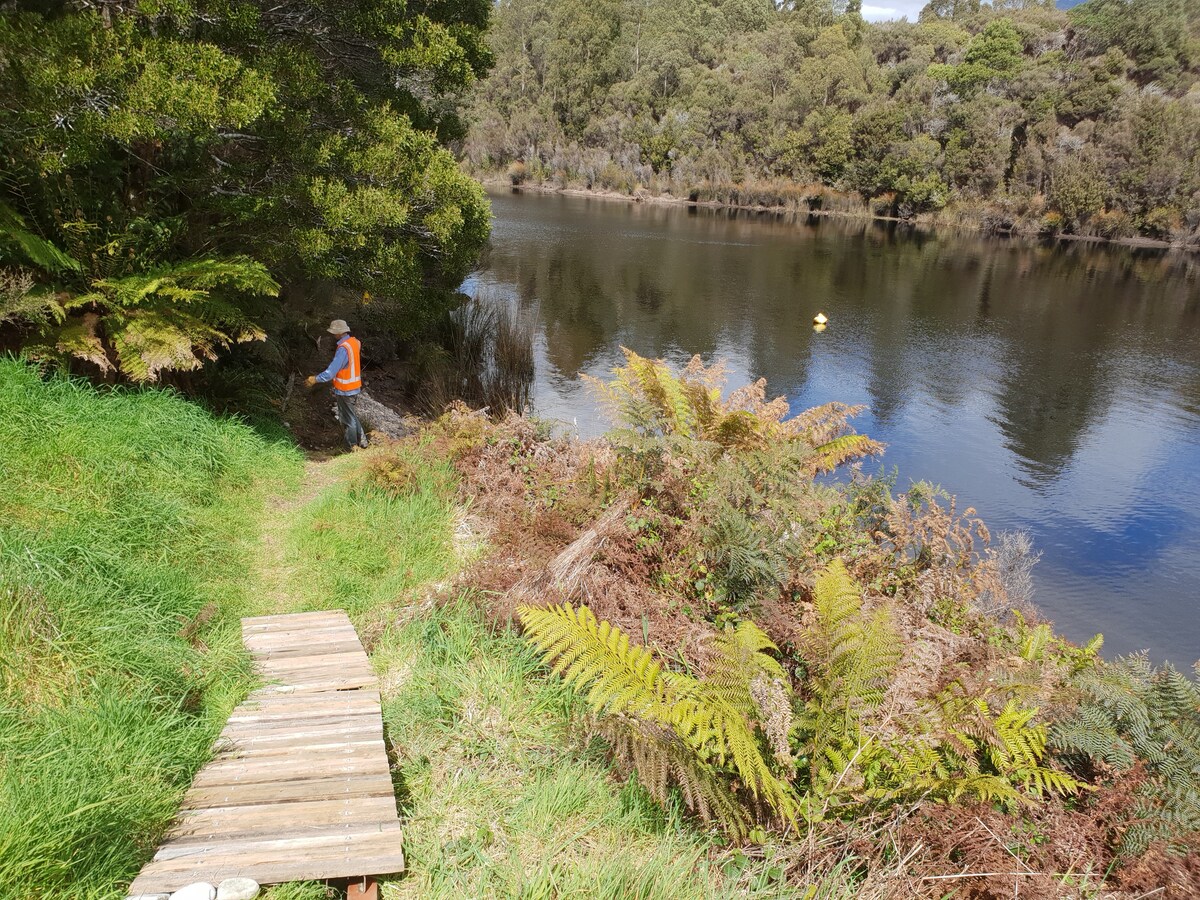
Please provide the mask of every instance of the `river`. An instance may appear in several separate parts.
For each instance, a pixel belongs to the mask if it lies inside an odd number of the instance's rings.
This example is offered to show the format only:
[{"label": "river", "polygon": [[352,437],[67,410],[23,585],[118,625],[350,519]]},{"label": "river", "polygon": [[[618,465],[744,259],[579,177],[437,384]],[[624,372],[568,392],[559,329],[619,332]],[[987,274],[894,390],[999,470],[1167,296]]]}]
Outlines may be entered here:
[{"label": "river", "polygon": [[[578,375],[605,375],[620,359],[619,346],[682,363],[694,353],[727,361],[734,382],[764,375],[772,395],[784,394],[795,411],[832,400],[869,406],[855,427],[889,445],[881,466],[897,469],[901,488],[914,479],[937,482],[979,513],[992,531],[1026,529],[1043,555],[1034,571],[1037,606],[1077,642],[1103,631],[1106,655],[1148,649],[1152,658],[1189,666],[1200,656],[1200,256],[1128,248],[984,238],[964,233],[915,231],[899,226],[565,196],[494,193],[492,250],[468,285],[518,306],[537,321],[534,409],[593,436],[606,426]],[[826,332],[814,333],[811,320],[819,310],[830,318]]]}]

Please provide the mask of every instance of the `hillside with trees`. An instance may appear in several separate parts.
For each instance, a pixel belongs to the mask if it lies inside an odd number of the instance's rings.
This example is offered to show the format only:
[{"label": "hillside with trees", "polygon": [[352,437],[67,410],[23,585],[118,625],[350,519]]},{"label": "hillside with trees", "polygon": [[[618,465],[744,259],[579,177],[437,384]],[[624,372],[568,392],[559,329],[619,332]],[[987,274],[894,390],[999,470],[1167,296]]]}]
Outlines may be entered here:
[{"label": "hillside with trees", "polygon": [[1200,226],[1200,5],[1182,0],[1091,0],[1065,12],[1042,0],[931,0],[915,22],[866,23],[859,2],[741,0],[505,0],[497,5],[490,40],[497,66],[475,91],[463,156],[472,170],[525,183],[707,200],[734,205],[833,210],[967,222],[995,230],[1197,241]]},{"label": "hillside with trees", "polygon": [[60,2],[4,1],[0,10],[0,347],[21,348],[35,357],[66,360],[87,373],[139,382],[156,381],[164,371],[195,369],[232,344],[262,338],[266,299],[295,285],[327,280],[372,304],[370,316],[398,338],[414,333],[443,311],[489,235],[489,212],[480,186],[462,173],[443,143],[464,134],[456,105],[463,91],[492,61],[483,37],[492,4],[484,0],[461,3],[345,2],[214,2],[207,0]]}]

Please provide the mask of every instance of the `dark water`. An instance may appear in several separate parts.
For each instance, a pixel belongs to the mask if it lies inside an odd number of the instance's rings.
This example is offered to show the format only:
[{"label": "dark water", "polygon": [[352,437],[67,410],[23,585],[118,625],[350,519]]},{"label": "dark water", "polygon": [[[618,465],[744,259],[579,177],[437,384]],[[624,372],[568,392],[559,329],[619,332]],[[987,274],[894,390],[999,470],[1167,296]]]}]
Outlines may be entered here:
[{"label": "dark water", "polygon": [[[1027,529],[1044,555],[1035,572],[1038,604],[1068,636],[1081,641],[1101,630],[1109,654],[1148,648],[1153,658],[1189,665],[1200,656],[1200,257],[1080,245],[1051,246],[949,233],[921,234],[876,224],[790,221],[768,216],[556,196],[494,194],[494,249],[474,283],[519,304],[539,321],[534,405],[539,413],[576,423],[581,434],[594,434],[605,427],[578,376],[604,374],[618,362],[620,344],[646,355],[684,361],[693,353],[727,359],[734,381],[765,375],[772,393],[786,395],[795,411],[830,400],[869,405],[857,429],[890,444],[883,465],[898,468],[901,486],[920,478],[940,484],[977,509],[992,530]],[[830,317],[829,330],[814,334],[810,320],[820,310]]]}]

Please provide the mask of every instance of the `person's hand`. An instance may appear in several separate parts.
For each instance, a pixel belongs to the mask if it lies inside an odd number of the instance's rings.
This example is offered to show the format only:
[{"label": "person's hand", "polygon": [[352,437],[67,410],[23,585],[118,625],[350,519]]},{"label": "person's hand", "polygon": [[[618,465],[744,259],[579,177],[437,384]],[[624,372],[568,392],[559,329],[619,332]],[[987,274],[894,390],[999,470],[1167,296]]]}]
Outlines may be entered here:
[{"label": "person's hand", "polygon": [[305,385],[310,388],[314,387],[317,383],[317,379],[315,375],[309,375],[305,380]]}]

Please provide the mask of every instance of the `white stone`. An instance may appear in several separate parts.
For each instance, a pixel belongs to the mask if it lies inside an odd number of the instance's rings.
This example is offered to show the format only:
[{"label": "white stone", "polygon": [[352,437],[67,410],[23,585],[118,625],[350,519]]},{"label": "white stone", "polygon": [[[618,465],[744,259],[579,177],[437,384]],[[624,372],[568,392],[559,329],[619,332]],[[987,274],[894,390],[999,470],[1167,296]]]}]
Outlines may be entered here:
[{"label": "white stone", "polygon": [[248,878],[231,878],[223,881],[219,884],[217,889],[216,900],[251,900],[259,894],[260,886],[256,881]]},{"label": "white stone", "polygon": [[169,900],[170,895],[167,893],[156,893],[154,894],[149,894],[129,895],[125,900]]},{"label": "white stone", "polygon": [[212,884],[205,882],[196,882],[188,885],[176,891],[170,895],[170,900],[215,900],[217,890]]}]

